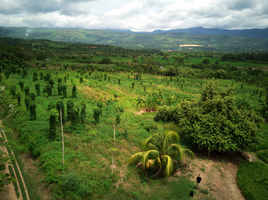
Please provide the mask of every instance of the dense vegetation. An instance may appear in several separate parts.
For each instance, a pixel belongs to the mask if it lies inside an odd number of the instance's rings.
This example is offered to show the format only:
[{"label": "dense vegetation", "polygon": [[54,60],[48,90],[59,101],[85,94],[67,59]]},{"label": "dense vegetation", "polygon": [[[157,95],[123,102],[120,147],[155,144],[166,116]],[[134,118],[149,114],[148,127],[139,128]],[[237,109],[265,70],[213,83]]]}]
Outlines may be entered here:
[{"label": "dense vegetation", "polygon": [[[171,168],[177,169],[176,163],[187,153],[191,153],[195,144],[201,148],[224,151],[250,150],[254,148],[267,149],[267,138],[262,119],[267,117],[267,73],[262,65],[257,65],[260,69],[257,74],[255,69],[237,68],[236,66],[246,66],[250,63],[236,63],[228,64],[220,60],[224,54],[208,52],[161,52],[160,50],[130,49],[105,45],[95,45],[92,49],[89,45],[54,42],[46,40],[29,40],[1,38],[0,53],[0,82],[6,95],[1,94],[1,118],[6,119],[3,124],[15,131],[8,133],[8,137],[18,137],[18,144],[14,151],[18,154],[25,152],[30,154],[41,172],[45,174],[45,183],[52,186],[52,193],[56,199],[87,199],[94,198],[117,199],[123,198],[142,199],[153,199],[156,194],[163,195],[158,193],[148,195],[143,186],[148,184],[152,188],[155,183],[170,185],[163,180],[150,177],[157,173],[162,176],[173,174]],[[148,165],[155,169],[153,174],[135,173],[135,165],[126,165],[132,155],[140,155],[137,147],[142,143],[143,169]],[[173,137],[175,141],[167,140],[166,145],[154,148],[154,153],[150,155],[153,146],[163,143],[163,135],[170,132],[179,134]],[[181,178],[177,185],[184,185],[189,190],[193,183]],[[63,125],[64,149],[65,153],[63,162],[61,121]],[[176,188],[176,193],[189,197],[182,189]],[[193,65],[202,65],[202,68],[194,68]],[[169,162],[168,154],[175,161]],[[209,130],[211,134],[207,136],[205,130]],[[165,159],[160,158],[165,151]],[[137,159],[134,163],[138,164],[141,160]],[[171,196],[174,191],[168,190]],[[146,113],[137,114],[141,110]],[[156,135],[157,141],[152,142]],[[235,72],[229,76],[231,70]],[[249,69],[255,73],[248,73]],[[128,188],[123,186],[129,184]]]}]

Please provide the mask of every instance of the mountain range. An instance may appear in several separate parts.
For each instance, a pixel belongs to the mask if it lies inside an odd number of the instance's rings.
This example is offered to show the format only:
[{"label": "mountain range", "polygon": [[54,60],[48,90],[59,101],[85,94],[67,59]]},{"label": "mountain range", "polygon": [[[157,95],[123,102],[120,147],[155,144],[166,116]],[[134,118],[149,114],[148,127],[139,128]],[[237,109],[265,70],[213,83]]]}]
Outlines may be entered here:
[{"label": "mountain range", "polygon": [[118,46],[126,48],[145,48],[165,50],[188,50],[217,51],[245,51],[249,52],[258,51],[268,51],[268,28],[264,29],[233,30],[215,29],[208,29],[200,27],[186,29],[162,30],[156,30],[152,32],[134,32],[130,30],[117,30],[113,29],[105,30],[68,29],[52,28],[38,28],[16,27],[0,27],[0,37],[5,37],[20,38],[30,40],[43,40],[43,39],[61,42],[67,42],[91,44],[100,44]]},{"label": "mountain range", "polygon": [[106,31],[118,32],[122,32],[132,34],[154,34],[173,33],[184,33],[202,35],[208,35],[206,34],[213,35],[224,35],[235,36],[251,38],[266,39],[268,39],[268,28],[262,29],[251,29],[233,30],[223,29],[213,28],[193,27],[195,28],[181,29],[161,30],[155,30],[151,32],[134,32],[130,30],[122,30],[110,29],[106,29]]}]

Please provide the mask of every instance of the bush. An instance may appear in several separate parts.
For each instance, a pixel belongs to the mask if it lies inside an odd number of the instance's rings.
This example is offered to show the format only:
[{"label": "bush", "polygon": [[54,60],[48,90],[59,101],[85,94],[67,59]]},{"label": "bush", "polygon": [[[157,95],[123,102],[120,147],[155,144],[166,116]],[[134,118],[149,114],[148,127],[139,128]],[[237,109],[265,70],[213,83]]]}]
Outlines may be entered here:
[{"label": "bush", "polygon": [[258,162],[254,162],[252,163],[247,161],[243,161],[240,165],[237,174],[236,179],[237,177],[237,182],[244,196],[249,200],[263,200],[267,199],[268,193],[267,187],[268,183],[267,177],[268,171],[268,167],[264,164]]}]

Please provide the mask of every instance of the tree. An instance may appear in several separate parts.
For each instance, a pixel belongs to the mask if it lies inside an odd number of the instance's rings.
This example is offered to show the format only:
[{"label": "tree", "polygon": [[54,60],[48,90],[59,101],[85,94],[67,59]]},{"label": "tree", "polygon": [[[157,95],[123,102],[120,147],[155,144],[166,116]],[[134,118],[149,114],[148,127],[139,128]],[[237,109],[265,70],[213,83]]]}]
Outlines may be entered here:
[{"label": "tree", "polygon": [[180,137],[176,132],[167,130],[163,133],[157,133],[148,138],[141,143],[141,152],[135,154],[131,156],[129,160],[129,164],[136,164],[136,168],[141,167],[144,171],[148,169],[154,172],[156,174],[153,176],[158,176],[161,172],[165,176],[170,177],[174,171],[175,166],[180,160],[186,156],[193,158],[194,156],[193,152],[188,149],[185,149],[179,145],[179,141]]},{"label": "tree", "polygon": [[[211,82],[204,90],[202,94],[199,102],[189,103],[191,102],[183,102],[177,107],[173,109],[173,120],[180,126],[184,128],[186,136],[190,138],[199,148],[205,148],[209,150],[209,152],[214,150],[221,151],[236,151],[245,149],[259,142],[260,131],[263,119],[257,115],[254,111],[236,107],[235,100],[232,96],[232,89],[220,92],[217,88],[214,83]],[[165,113],[157,113],[157,120],[161,119],[163,122],[168,112]]]}]

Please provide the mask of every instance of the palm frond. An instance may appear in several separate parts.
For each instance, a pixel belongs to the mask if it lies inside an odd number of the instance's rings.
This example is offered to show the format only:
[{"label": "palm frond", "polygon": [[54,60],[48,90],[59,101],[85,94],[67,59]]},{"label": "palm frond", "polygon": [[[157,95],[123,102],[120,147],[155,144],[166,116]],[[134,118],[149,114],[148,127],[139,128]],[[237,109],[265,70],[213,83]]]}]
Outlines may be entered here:
[{"label": "palm frond", "polygon": [[158,167],[158,170],[156,174],[155,173],[154,177],[159,176],[157,175],[161,172],[162,166],[161,160],[159,157],[155,159],[154,164],[157,169]]},{"label": "palm frond", "polygon": [[184,152],[186,156],[191,158],[195,158],[194,154],[191,150],[187,149],[184,149]]},{"label": "palm frond", "polygon": [[155,135],[152,135],[152,136],[146,139],[142,142],[140,147],[142,151],[145,151],[155,149],[153,150],[158,150],[160,145],[159,144],[157,140],[155,139]]},{"label": "palm frond", "polygon": [[171,144],[173,145],[170,145],[166,152],[167,154],[168,155],[174,159],[176,160],[180,160],[185,156],[184,151],[184,150],[180,145],[176,144]]},{"label": "palm frond", "polygon": [[139,152],[135,154],[130,157],[128,161],[129,164],[136,164],[142,161],[144,152]]},{"label": "palm frond", "polygon": [[159,152],[155,150],[150,150],[145,152],[144,152],[142,161],[143,165],[143,170],[147,169],[146,168],[146,164],[148,161],[148,159],[157,159],[155,158],[159,157]]},{"label": "palm frond", "polygon": [[176,132],[172,131],[170,131],[166,130],[164,134],[164,140],[163,149],[165,149],[169,147],[170,145],[170,143],[174,143],[179,142],[180,137],[179,136]]},{"label": "palm frond", "polygon": [[166,177],[168,177],[172,174],[174,170],[174,166],[173,161],[171,157],[167,155],[164,156],[166,166],[165,164],[165,166],[164,173]]}]

